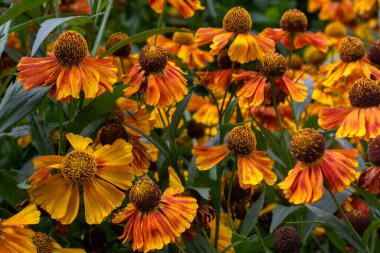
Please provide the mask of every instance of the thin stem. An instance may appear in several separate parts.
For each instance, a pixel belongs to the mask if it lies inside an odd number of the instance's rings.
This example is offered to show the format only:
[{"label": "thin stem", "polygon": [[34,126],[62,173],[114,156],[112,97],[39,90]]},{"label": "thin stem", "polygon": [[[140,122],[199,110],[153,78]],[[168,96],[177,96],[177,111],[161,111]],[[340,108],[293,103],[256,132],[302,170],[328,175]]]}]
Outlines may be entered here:
[{"label": "thin stem", "polygon": [[293,53],[293,49],[294,39],[295,35],[294,32],[291,32],[290,38],[290,42],[288,56],[288,69],[291,69],[291,57]]},{"label": "thin stem", "polygon": [[113,0],[109,0],[108,4],[107,4],[105,12],[99,29],[98,34],[95,41],[93,48],[91,52],[91,56],[94,57],[96,56],[97,51],[102,39],[104,32],[108,19],[113,3]]},{"label": "thin stem", "polygon": [[[229,83],[227,88],[224,94],[224,95],[221,105],[219,115],[219,121],[221,125],[223,115],[224,113],[223,109],[226,97],[228,93],[229,88],[230,88],[232,77],[235,67],[235,62],[232,62],[231,71],[229,78]],[[228,105],[227,103],[225,109],[226,109]]]},{"label": "thin stem", "polygon": [[343,217],[347,225],[355,236],[358,241],[358,242],[362,243],[362,239],[353,227],[351,223],[348,219],[340,204],[338,203],[334,194],[333,194],[329,185],[327,181],[326,183],[326,187],[332,198],[339,211]]},{"label": "thin stem", "polygon": [[[56,18],[59,18],[60,17],[59,2],[58,0],[54,0],[54,4],[55,10]],[[58,29],[59,34],[63,33],[62,32],[61,26],[59,25],[57,29]]]},{"label": "thin stem", "polygon": [[220,225],[220,215],[221,197],[221,190],[222,176],[222,172],[223,168],[219,165],[217,167],[217,180],[216,191],[217,193],[215,202],[216,206],[216,210],[215,208],[216,213],[216,217],[215,219],[216,223],[215,234],[215,239],[214,246],[217,250],[218,246],[219,235]]},{"label": "thin stem", "polygon": [[254,226],[257,235],[263,248],[264,252],[268,252],[267,248],[266,247],[260,232],[256,224],[255,227]]},{"label": "thin stem", "polygon": [[58,102],[58,106],[59,128],[59,142],[58,155],[62,155],[63,153],[64,148],[63,145],[63,126],[63,106],[61,102]]},{"label": "thin stem", "polygon": [[179,242],[175,241],[175,244],[177,248],[179,251],[179,252],[184,253],[185,253],[185,252],[178,243]]},{"label": "thin stem", "polygon": [[231,174],[229,186],[228,190],[227,205],[227,214],[229,222],[232,232],[236,232],[235,231],[233,224],[231,212],[231,196],[234,179],[235,174],[237,167],[238,159],[236,155],[235,157],[235,161]]},{"label": "thin stem", "polygon": [[[161,25],[164,17],[164,13],[167,5],[167,0],[165,0],[163,6],[162,11],[159,17],[156,28],[160,28]],[[155,42],[154,42],[156,45],[158,35],[157,33],[155,36]]]}]

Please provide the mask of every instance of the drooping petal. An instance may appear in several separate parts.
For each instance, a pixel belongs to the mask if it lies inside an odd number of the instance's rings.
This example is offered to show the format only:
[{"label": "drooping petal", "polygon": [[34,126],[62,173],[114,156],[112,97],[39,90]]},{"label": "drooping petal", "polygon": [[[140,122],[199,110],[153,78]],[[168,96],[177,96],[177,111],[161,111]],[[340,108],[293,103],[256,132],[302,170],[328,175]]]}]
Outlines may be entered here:
[{"label": "drooping petal", "polygon": [[194,146],[193,149],[192,153],[195,157],[195,162],[199,170],[206,170],[210,169],[217,164],[223,160],[229,153],[229,151],[226,144],[222,145],[216,146],[213,147],[201,146]]}]

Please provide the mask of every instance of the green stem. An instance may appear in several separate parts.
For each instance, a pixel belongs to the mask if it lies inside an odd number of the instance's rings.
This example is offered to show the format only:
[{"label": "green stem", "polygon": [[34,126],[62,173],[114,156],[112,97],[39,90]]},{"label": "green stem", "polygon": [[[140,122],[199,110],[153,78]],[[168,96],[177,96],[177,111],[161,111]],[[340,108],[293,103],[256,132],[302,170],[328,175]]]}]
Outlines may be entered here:
[{"label": "green stem", "polygon": [[[231,71],[229,78],[229,83],[227,88],[224,94],[224,95],[220,108],[219,117],[219,121],[221,125],[223,115],[224,113],[223,109],[226,97],[231,84],[232,76],[233,73],[235,68],[235,62],[232,62]],[[225,109],[227,108],[228,104],[226,104]]]},{"label": "green stem", "polygon": [[266,247],[260,232],[256,224],[255,226],[255,230],[258,237],[263,248],[264,252],[268,252],[268,249]]},{"label": "green stem", "polygon": [[291,57],[293,53],[293,47],[295,34],[292,32],[291,31],[290,40],[289,50],[288,57],[288,69],[291,69]]},{"label": "green stem", "polygon": [[[162,11],[159,17],[156,28],[160,28],[161,25],[164,17],[164,13],[167,5],[167,0],[165,0],[163,6]],[[157,33],[155,36],[155,42],[154,42],[156,45],[158,35]]]},{"label": "green stem", "polygon": [[[60,17],[59,2],[58,0],[54,0],[54,4],[55,10],[56,18],[59,18]],[[61,26],[59,25],[57,29],[58,29],[59,34],[63,33],[62,32]]]},{"label": "green stem", "polygon": [[63,106],[61,102],[58,102],[58,108],[59,126],[59,142],[58,155],[63,155],[63,149],[64,151],[63,142]]},{"label": "green stem", "polygon": [[215,233],[215,239],[214,246],[217,250],[218,246],[219,235],[220,225],[220,215],[221,197],[221,192],[222,174],[223,169],[219,164],[217,167],[217,180],[216,191],[217,195],[216,196],[215,202],[216,210],[215,208],[216,214],[215,220],[216,224]]},{"label": "green stem", "polygon": [[235,157],[235,161],[231,174],[229,186],[228,190],[227,205],[227,214],[229,222],[232,232],[236,232],[235,231],[233,224],[231,212],[231,196],[234,179],[235,174],[237,167],[238,159],[236,155]]},{"label": "green stem", "polygon": [[333,194],[329,185],[327,181],[326,183],[326,187],[332,198],[334,202],[342,216],[343,216],[344,220],[349,228],[355,236],[359,243],[360,242],[362,245],[362,240],[358,233],[356,231],[353,227],[351,223],[348,219],[340,204],[338,203],[334,194]]},{"label": "green stem", "polygon": [[103,18],[97,35],[93,48],[91,52],[91,56],[94,57],[96,56],[97,51],[102,39],[104,32],[108,19],[113,3],[113,0],[109,0],[108,4],[107,4]]}]

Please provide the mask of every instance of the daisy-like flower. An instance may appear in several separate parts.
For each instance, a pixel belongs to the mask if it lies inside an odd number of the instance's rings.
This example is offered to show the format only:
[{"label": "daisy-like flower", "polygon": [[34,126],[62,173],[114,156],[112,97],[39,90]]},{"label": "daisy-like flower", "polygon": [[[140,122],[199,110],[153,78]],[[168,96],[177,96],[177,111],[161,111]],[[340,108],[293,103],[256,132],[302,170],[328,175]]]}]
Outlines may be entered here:
[{"label": "daisy-like flower", "polygon": [[228,136],[225,144],[212,147],[202,146],[194,146],[192,153],[196,158],[195,162],[199,170],[208,170],[226,158],[229,154],[233,153],[237,155],[238,171],[237,170],[240,186],[245,189],[251,186],[259,184],[263,179],[268,185],[272,185],[276,182],[277,178],[276,174],[272,170],[274,162],[270,158],[266,156],[267,152],[254,150],[256,149],[256,138],[252,130],[244,126],[238,126],[231,130]]},{"label": "daisy-like flower", "polygon": [[54,51],[49,53],[47,57],[41,58],[23,57],[20,61],[17,67],[19,72],[17,81],[22,82],[25,90],[30,90],[36,87],[49,85],[56,82],[50,93],[53,98],[63,101],[67,101],[71,98],[79,98],[80,92],[84,91],[84,97],[88,99],[92,99],[105,91],[113,91],[113,85],[117,79],[117,69],[110,59],[97,59],[90,57],[86,41],[82,35],[75,31],[66,31],[59,36],[54,45]]},{"label": "daisy-like flower", "polygon": [[[250,109],[252,114],[263,126],[269,130],[273,131],[280,130],[280,125],[279,127],[274,106],[270,105],[258,105],[260,106],[251,107]],[[288,128],[291,124],[288,123],[294,121],[294,116],[292,110],[292,109],[289,105],[285,104],[280,104],[278,107],[281,123],[284,128]]]},{"label": "daisy-like flower", "polygon": [[33,237],[33,243],[37,249],[37,253],[85,253],[86,251],[82,249],[74,248],[63,248],[52,238],[46,234],[41,232],[36,232]]},{"label": "daisy-like flower", "polygon": [[332,192],[341,192],[351,184],[355,179],[355,169],[358,165],[356,158],[358,154],[357,149],[347,150],[326,150],[324,137],[317,131],[312,129],[301,129],[292,137],[290,145],[292,154],[298,161],[294,168],[290,171],[284,181],[277,185],[284,191],[285,196],[291,203],[298,204],[310,204],[317,201],[322,197],[324,190],[324,179],[328,182]]},{"label": "daisy-like flower", "polygon": [[33,244],[34,231],[26,227],[28,225],[38,224],[40,220],[40,212],[37,208],[35,204],[30,204],[18,213],[7,219],[0,219],[0,249],[2,253],[35,253],[37,252],[36,248]]},{"label": "daisy-like flower", "polygon": [[[210,90],[216,93],[224,93],[227,89],[230,81],[232,70],[232,65],[233,63],[230,58],[228,54],[228,49],[223,49],[220,53],[217,58],[217,70],[213,71],[201,71],[197,72],[202,81],[195,79],[195,83],[200,85],[204,83]],[[240,63],[234,62],[234,73],[239,73],[243,70],[240,69],[241,65]]]},{"label": "daisy-like flower", "polygon": [[338,47],[342,39],[346,37],[347,35],[347,30],[345,26],[341,22],[337,21],[335,22],[329,23],[325,28],[325,33],[327,37],[329,45],[330,46]]},{"label": "daisy-like flower", "polygon": [[364,170],[361,174],[359,178],[358,183],[359,187],[360,187],[364,189],[368,192],[376,195],[380,193],[380,136],[377,136],[371,143],[368,147],[368,156],[369,160],[373,165]]},{"label": "daisy-like flower", "polygon": [[320,111],[318,123],[322,129],[333,129],[339,126],[339,127],[335,135],[339,138],[350,137],[369,139],[374,138],[380,134],[380,86],[377,81],[365,78],[356,81],[352,86],[349,92],[349,98],[351,107],[333,108],[325,108]]},{"label": "daisy-like flower", "polygon": [[93,141],[89,138],[76,135],[70,133],[65,136],[73,147],[75,149],[64,156],[44,156],[38,157],[33,160],[34,166],[39,170],[30,178],[31,186],[29,193],[35,203],[43,208],[50,214],[52,218],[57,220],[64,224],[68,224],[72,223],[78,214],[80,198],[80,188],[83,188],[85,215],[86,222],[89,224],[99,224],[116,208],[120,206],[126,195],[119,188],[123,190],[129,189],[135,176],[131,173],[130,164],[132,161],[132,145],[121,139],[116,140],[112,145],[98,145],[94,150],[89,144]]},{"label": "daisy-like flower", "polygon": [[[128,72],[133,66],[137,64],[138,60],[138,54],[131,54],[132,52],[132,46],[131,44],[127,44],[113,53],[109,58],[113,60],[113,62],[118,69],[118,80],[116,81],[120,82],[123,80],[124,74]],[[106,47],[105,49],[107,50],[111,48],[121,42],[129,38],[127,34],[121,32],[117,32],[110,35],[106,42]]]},{"label": "daisy-like flower", "polygon": [[200,28],[195,35],[195,44],[198,46],[204,45],[212,42],[210,47],[211,49],[210,53],[213,55],[218,55],[221,51],[232,39],[232,43],[228,50],[228,54],[232,60],[243,64],[260,58],[266,53],[274,50],[275,42],[263,36],[254,35],[249,33],[252,26],[251,16],[247,10],[241,7],[234,7],[227,12],[223,19],[223,29],[215,28]]},{"label": "daisy-like flower", "polygon": [[189,228],[196,215],[198,206],[195,198],[180,195],[185,190],[182,188],[167,188],[163,194],[158,186],[151,181],[143,180],[133,185],[130,191],[129,196],[131,202],[124,209],[114,216],[111,223],[124,224],[124,233],[119,237],[123,243],[132,242],[132,249],[145,252],[157,249],[161,249],[166,245],[175,241],[185,230]]},{"label": "daisy-like flower", "polygon": [[[200,69],[205,68],[207,63],[211,62],[215,59],[208,53],[210,52],[199,49],[194,43],[194,34],[190,32],[175,32],[171,40],[161,35],[157,35],[157,44],[161,46],[176,56],[191,69]],[[148,39],[148,43],[153,44],[155,40],[155,36]]]},{"label": "daisy-like flower", "polygon": [[322,20],[343,21],[349,21],[355,18],[356,14],[353,10],[353,0],[344,0],[340,1],[330,0],[309,0],[308,5],[308,12],[315,12],[320,10],[319,14],[319,18]]},{"label": "daisy-like flower", "polygon": [[272,52],[264,55],[260,63],[259,68],[260,72],[248,71],[243,71],[238,74],[233,74],[233,80],[236,81],[244,80],[245,81],[241,88],[237,92],[238,97],[248,98],[250,106],[257,106],[262,104],[266,101],[271,101],[271,84],[270,80],[273,78],[279,91],[291,96],[295,101],[300,102],[304,101],[307,96],[307,87],[298,83],[294,83],[291,79],[291,71],[286,71],[287,67],[287,63],[285,58],[280,53]]},{"label": "daisy-like flower", "polygon": [[380,1],[378,0],[355,0],[354,2],[354,6],[353,8],[356,13],[360,14],[364,14],[367,12],[371,11],[376,5],[380,6]]},{"label": "daisy-like flower", "polygon": [[153,105],[159,107],[165,107],[173,104],[173,103],[181,101],[187,93],[186,80],[183,76],[185,73],[180,69],[172,65],[168,60],[167,53],[164,48],[158,45],[147,45],[142,48],[139,57],[139,63],[133,67],[125,78],[124,83],[132,85],[124,90],[124,95],[128,97],[140,91],[144,92],[146,96],[146,103],[149,105]]},{"label": "daisy-like flower", "polygon": [[300,49],[307,45],[312,45],[322,51],[327,53],[328,47],[328,43],[326,37],[321,33],[314,33],[306,31],[308,23],[306,15],[301,11],[297,9],[292,9],[287,11],[283,14],[281,18],[280,23],[281,28],[276,29],[272,28],[267,28],[262,32],[262,36],[269,38],[277,42],[281,41],[286,48],[290,48],[291,39],[292,35],[294,36],[293,47],[294,50]]},{"label": "daisy-like flower", "polygon": [[[196,10],[203,10],[204,8],[201,4],[200,0],[168,0],[168,3],[172,5],[175,8],[179,10],[184,18],[189,18],[193,16]],[[147,0],[152,9],[157,13],[161,13],[163,10],[165,0]]]}]

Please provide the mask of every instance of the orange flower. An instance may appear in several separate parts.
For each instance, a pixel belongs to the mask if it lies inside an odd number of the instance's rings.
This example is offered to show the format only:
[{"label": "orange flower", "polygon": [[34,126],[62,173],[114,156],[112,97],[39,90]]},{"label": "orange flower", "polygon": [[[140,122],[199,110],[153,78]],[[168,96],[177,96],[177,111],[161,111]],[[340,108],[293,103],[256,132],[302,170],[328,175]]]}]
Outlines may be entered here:
[{"label": "orange flower", "polygon": [[238,170],[238,175],[240,187],[245,189],[253,185],[259,184],[263,179],[267,184],[272,185],[276,182],[277,178],[276,174],[272,170],[274,162],[266,156],[266,151],[256,151],[256,138],[252,130],[244,126],[240,126],[234,128],[229,134],[227,138],[226,144],[212,147],[200,146],[194,146],[192,153],[196,158],[195,162],[199,170],[209,170],[227,157],[231,153],[235,153],[237,156]]},{"label": "orange flower", "polygon": [[37,253],[43,253],[47,252],[56,253],[85,253],[86,251],[82,249],[74,248],[63,248],[52,238],[46,234],[41,232],[36,232],[33,237],[33,243],[37,249]]},{"label": "orange flower", "polygon": [[312,45],[317,48],[323,52],[327,52],[328,48],[328,43],[326,37],[321,33],[306,32],[308,20],[304,13],[296,9],[292,9],[285,12],[282,17],[280,22],[281,28],[277,29],[267,28],[263,31],[261,35],[268,38],[272,39],[276,42],[281,41],[286,48],[290,48],[290,42],[292,34],[294,35],[293,48],[295,50],[302,48],[307,45]]},{"label": "orange flower", "polygon": [[18,77],[18,81],[23,82],[25,90],[29,90],[36,87],[49,85],[55,83],[53,88],[50,92],[51,96],[58,100],[68,101],[70,97],[79,98],[80,91],[84,91],[85,98],[92,99],[107,90],[112,92],[113,86],[117,79],[117,68],[112,64],[112,60],[106,59],[99,59],[91,58],[88,51],[87,44],[82,35],[74,31],[67,31],[59,36],[54,45],[54,52],[48,53],[48,57],[41,58],[23,57],[20,61],[17,67],[19,71]]},{"label": "orange flower", "polygon": [[38,224],[40,220],[40,212],[37,208],[35,204],[30,204],[18,213],[7,219],[0,219],[0,246],[1,252],[8,253],[33,253],[37,252],[36,248],[33,244],[34,231],[28,228],[27,229],[27,225]]},{"label": "orange flower", "polygon": [[354,6],[353,8],[356,13],[361,14],[365,14],[366,12],[370,12],[376,5],[380,6],[380,1],[378,0],[355,0],[354,2]]},{"label": "orange flower", "polygon": [[358,79],[363,78],[370,78],[371,74],[375,76],[380,76],[380,71],[375,67],[371,66],[365,58],[365,50],[364,43],[359,39],[355,37],[348,36],[340,42],[338,51],[340,57],[340,61],[333,63],[323,67],[322,68],[321,74],[326,74],[325,80],[323,81],[323,85],[330,87],[336,87],[342,82],[344,82],[344,87],[349,87],[352,83]]},{"label": "orange flower", "polygon": [[241,7],[234,7],[227,12],[223,19],[223,29],[215,28],[199,28],[195,35],[195,45],[200,46],[213,42],[210,47],[211,49],[210,53],[213,55],[218,55],[224,47],[226,47],[229,41],[233,41],[228,50],[228,54],[232,60],[241,63],[245,63],[259,59],[266,53],[274,50],[275,45],[273,41],[263,36],[259,36],[251,34],[249,32],[252,26],[252,22],[251,17],[247,10]]},{"label": "orange flower", "polygon": [[374,138],[378,135],[380,135],[380,88],[379,83],[370,79],[363,78],[356,81],[352,86],[349,92],[349,99],[352,107],[340,108],[325,108],[320,111],[318,123],[322,129],[333,129],[338,126],[339,126],[335,136],[339,138],[346,137],[351,137],[369,139]]},{"label": "orange flower", "polygon": [[[169,39],[161,35],[157,36],[157,44],[161,46],[180,59],[190,68],[193,69],[195,68],[200,69],[205,68],[207,63],[211,62],[215,59],[208,53],[210,52],[199,49],[194,43],[194,37],[193,33],[189,32],[174,32],[172,40]],[[155,36],[149,38],[148,41],[150,44],[154,44]]]},{"label": "orange flower", "polygon": [[[172,5],[172,6],[180,11],[184,18],[189,18],[193,16],[195,11],[198,10],[203,10],[204,8],[205,7],[201,6],[200,0],[168,0],[168,3]],[[164,5],[165,0],[148,0],[148,2],[151,7],[155,12],[160,13],[162,12]]]},{"label": "orange flower", "polygon": [[260,68],[259,68],[261,72],[247,71],[243,71],[238,74],[233,74],[233,80],[235,81],[246,80],[242,86],[237,92],[238,97],[248,98],[250,106],[257,106],[262,104],[266,101],[270,103],[271,99],[271,84],[270,80],[272,77],[278,86],[278,90],[292,97],[295,101],[300,102],[304,101],[307,96],[307,87],[297,83],[294,83],[291,79],[291,72],[286,72],[286,58],[277,53],[272,52],[267,54],[262,58]]},{"label": "orange flower", "polygon": [[358,185],[362,188],[371,193],[376,195],[380,193],[380,136],[377,136],[371,143],[368,148],[368,156],[369,160],[373,165],[366,169],[361,174],[359,178]]},{"label": "orange flower", "polygon": [[309,12],[314,12],[318,10],[320,10],[319,14],[319,18],[322,20],[345,21],[349,21],[355,18],[355,13],[353,10],[353,1],[351,0],[333,1],[335,0],[309,0],[308,11]]},{"label": "orange flower", "polygon": [[[69,133],[65,136],[75,149],[63,157],[54,155],[37,157],[33,160],[34,166],[39,169],[38,176],[34,175],[30,178],[31,184],[29,192],[34,202],[42,207],[50,214],[52,218],[57,220],[64,224],[68,224],[72,223],[78,214],[80,193],[79,188],[83,186],[85,217],[87,224],[99,224],[109,215],[111,211],[120,206],[125,197],[124,193],[118,189],[126,190],[131,186],[134,176],[130,171],[130,164],[132,160],[132,146],[121,139],[116,140],[112,145],[99,145],[94,149],[88,145],[93,141],[91,139]],[[52,169],[58,170],[57,173],[51,174]]]},{"label": "orange flower", "polygon": [[291,203],[298,204],[310,204],[317,201],[322,198],[324,187],[324,179],[328,182],[332,192],[341,192],[351,184],[355,179],[355,169],[358,165],[356,158],[358,154],[357,149],[347,150],[325,150],[325,138],[317,131],[312,129],[302,129],[297,132],[291,140],[291,150],[292,154],[298,161],[294,168],[289,171],[288,175],[283,182],[277,184],[284,192],[285,196]]},{"label": "orange flower", "polygon": [[[276,114],[275,109],[273,106],[260,105],[259,106],[253,107],[250,109],[253,116],[266,128],[271,131],[281,130],[280,129],[280,127],[276,118]],[[291,121],[294,121],[294,117],[293,114],[292,109],[289,105],[281,104],[278,107],[278,109],[281,121],[283,128],[288,128],[290,124],[287,122]]]},{"label": "orange flower", "polygon": [[124,90],[125,97],[128,97],[136,93],[140,90],[145,91],[147,104],[159,107],[165,107],[171,105],[175,102],[181,101],[187,93],[186,80],[183,76],[184,72],[180,69],[168,63],[167,53],[161,46],[155,45],[145,45],[140,53],[139,59],[139,63],[133,67],[125,78],[124,83],[132,85]]},{"label": "orange flower", "polygon": [[182,188],[167,188],[163,194],[157,185],[150,181],[144,180],[136,183],[130,190],[129,197],[131,202],[124,209],[114,216],[111,223],[121,223],[125,225],[124,232],[118,239],[123,239],[123,243],[132,242],[132,249],[145,252],[157,249],[161,249],[166,245],[175,241],[185,230],[189,228],[196,215],[198,206],[195,198],[180,195],[185,190]]},{"label": "orange flower", "polygon": [[342,40],[343,39],[347,36],[347,30],[345,26],[341,22],[337,21],[335,22],[329,23],[325,28],[325,33],[327,37],[329,45],[330,46],[336,47],[337,48]]}]

